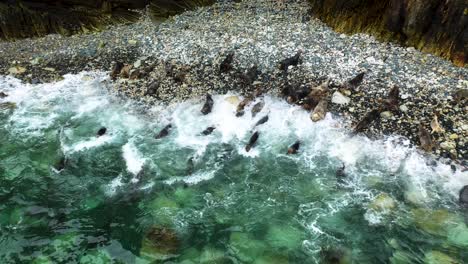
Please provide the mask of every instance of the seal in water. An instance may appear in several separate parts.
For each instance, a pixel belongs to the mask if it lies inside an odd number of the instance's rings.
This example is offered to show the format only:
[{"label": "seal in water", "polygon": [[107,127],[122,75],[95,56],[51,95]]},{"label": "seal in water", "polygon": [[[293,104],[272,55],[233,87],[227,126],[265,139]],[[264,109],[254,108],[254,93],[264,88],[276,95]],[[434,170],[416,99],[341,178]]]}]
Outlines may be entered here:
[{"label": "seal in water", "polygon": [[336,176],[338,179],[342,179],[346,177],[345,168],[345,164],[343,163],[341,167],[336,170]]},{"label": "seal in water", "polygon": [[244,111],[245,106],[251,102],[252,100],[253,99],[249,96],[247,96],[239,103],[236,109],[236,117],[240,117],[244,115],[245,112]]},{"label": "seal in water", "polygon": [[295,143],[288,148],[287,154],[297,154],[298,151],[300,147],[300,141],[296,141]]},{"label": "seal in water", "polygon": [[155,137],[157,139],[158,139],[168,136],[169,132],[172,127],[172,126],[173,125],[169,124],[163,128]]},{"label": "seal in water", "polygon": [[0,92],[0,99],[2,99],[8,97],[8,94],[4,93],[5,92]]},{"label": "seal in water", "polygon": [[211,134],[216,128],[214,127],[210,127],[206,128],[203,132],[202,130],[202,135],[205,135],[206,136]]},{"label": "seal in water", "polygon": [[459,197],[459,201],[463,206],[468,207],[468,185],[466,185],[460,190]]},{"label": "seal in water", "polygon": [[68,159],[66,157],[62,156],[58,162],[53,166],[56,171],[60,172],[65,169],[67,162],[68,164]]},{"label": "seal in water", "polygon": [[99,137],[105,134],[107,130],[107,129],[106,127],[102,127],[98,130],[97,135],[97,137]]},{"label": "seal in water", "polygon": [[287,58],[283,60],[279,63],[279,69],[283,71],[287,71],[290,65],[291,66],[296,66],[301,63],[301,58],[302,50],[299,50],[293,57]]},{"label": "seal in water", "polygon": [[232,70],[233,68],[232,64],[233,62],[234,53],[233,52],[229,52],[231,53],[228,53],[225,59],[221,62],[220,67],[220,73],[226,73]]},{"label": "seal in water", "polygon": [[201,110],[201,113],[205,115],[209,114],[212,110],[212,109],[214,102],[210,94],[207,94],[206,96],[206,100],[204,105],[203,106]]},{"label": "seal in water", "polygon": [[265,123],[269,120],[269,116],[267,115],[258,120],[256,124],[254,125],[257,126],[258,126]]},{"label": "seal in water", "polygon": [[251,111],[252,115],[252,117],[255,117],[257,113],[259,113],[263,108],[265,104],[264,104],[263,100],[257,103],[253,106]]},{"label": "seal in water", "polygon": [[259,133],[257,130],[251,137],[249,140],[249,141],[245,148],[245,149],[248,153],[255,144],[258,139],[259,135]]}]

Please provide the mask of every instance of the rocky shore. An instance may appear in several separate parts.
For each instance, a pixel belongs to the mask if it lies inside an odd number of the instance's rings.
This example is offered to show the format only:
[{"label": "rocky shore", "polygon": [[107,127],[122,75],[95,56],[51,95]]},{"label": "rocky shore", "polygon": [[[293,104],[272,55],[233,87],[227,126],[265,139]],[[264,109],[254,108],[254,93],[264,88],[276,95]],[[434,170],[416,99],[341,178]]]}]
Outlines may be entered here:
[{"label": "rocky shore", "polygon": [[[237,3],[222,3],[184,13],[158,25],[146,19],[132,25],[114,26],[103,32],[67,37],[52,35],[39,39],[28,39],[15,42],[0,42],[0,74],[9,74],[31,83],[49,82],[60,79],[63,74],[89,70],[111,70],[109,86],[123,96],[130,97],[146,103],[170,103],[203,96],[207,93],[224,93],[232,91],[251,98],[267,93],[283,96],[290,102],[299,104],[313,112],[316,105],[326,106],[326,111],[343,117],[349,128],[372,137],[394,134],[403,135],[422,148],[443,158],[465,163],[468,156],[468,107],[467,103],[468,71],[467,67],[457,67],[443,59],[389,43],[382,43],[367,35],[359,34],[351,36],[337,33],[319,21],[311,18],[308,1],[269,1],[260,0]],[[287,65],[280,63],[288,58],[292,58]],[[319,86],[328,80],[328,87]],[[291,63],[297,53],[297,63]],[[354,78],[362,73],[362,79]]]}]

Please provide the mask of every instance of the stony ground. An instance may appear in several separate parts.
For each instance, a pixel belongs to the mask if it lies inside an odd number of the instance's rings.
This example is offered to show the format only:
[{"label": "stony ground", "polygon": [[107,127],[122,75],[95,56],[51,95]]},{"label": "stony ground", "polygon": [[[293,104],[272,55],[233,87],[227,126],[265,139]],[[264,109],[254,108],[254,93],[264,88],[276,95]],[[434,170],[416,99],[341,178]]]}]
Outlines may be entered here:
[{"label": "stony ground", "polygon": [[[421,128],[429,133],[430,144],[422,144],[425,148],[441,157],[466,162],[468,155],[468,112],[467,98],[468,80],[468,69],[454,66],[449,62],[434,56],[419,52],[414,49],[376,41],[373,37],[361,34],[350,36],[337,33],[311,17],[307,1],[275,1],[257,0],[220,4],[185,13],[158,25],[145,20],[135,24],[115,27],[103,32],[79,36],[67,37],[52,35],[45,38],[0,44],[0,73],[14,75],[28,82],[44,82],[54,80],[66,73],[87,70],[111,70],[117,62],[126,63],[124,69],[117,72],[110,84],[118,93],[149,103],[162,102],[169,103],[203,95],[208,92],[217,93],[236,91],[251,97],[260,90],[284,96],[294,103],[303,103],[292,98],[286,91],[308,91],[329,78],[330,86],[324,96],[328,103],[328,111],[345,117],[346,125],[352,128],[368,113],[375,109],[379,109],[378,113],[362,131],[371,137],[389,134],[399,134],[410,138],[413,143],[420,145]],[[296,54],[301,49],[300,65],[288,67],[287,71],[279,69],[279,62]],[[397,85],[400,92],[395,106],[382,108],[390,90]],[[229,53],[233,54],[232,70],[220,74],[220,65]],[[364,80],[358,85],[351,85],[348,80],[365,71]],[[249,76],[248,71],[255,65],[258,69]]]}]

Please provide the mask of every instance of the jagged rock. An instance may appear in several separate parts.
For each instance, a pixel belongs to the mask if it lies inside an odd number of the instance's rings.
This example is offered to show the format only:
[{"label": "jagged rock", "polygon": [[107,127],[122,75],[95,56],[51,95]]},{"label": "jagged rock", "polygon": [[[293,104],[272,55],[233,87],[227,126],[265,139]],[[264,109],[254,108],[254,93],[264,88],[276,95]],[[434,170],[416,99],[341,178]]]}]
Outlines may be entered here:
[{"label": "jagged rock", "polygon": [[344,95],[337,91],[332,95],[332,103],[341,105],[345,105],[349,103],[351,100],[350,98]]}]

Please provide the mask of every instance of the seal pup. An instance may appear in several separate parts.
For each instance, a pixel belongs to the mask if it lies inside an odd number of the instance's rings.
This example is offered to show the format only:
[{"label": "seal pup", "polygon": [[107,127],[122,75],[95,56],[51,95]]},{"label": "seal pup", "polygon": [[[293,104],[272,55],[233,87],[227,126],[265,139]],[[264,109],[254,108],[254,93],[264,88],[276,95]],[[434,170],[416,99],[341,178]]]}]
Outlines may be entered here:
[{"label": "seal pup", "polygon": [[206,100],[201,110],[201,112],[204,116],[205,115],[209,114],[212,110],[212,108],[214,104],[214,102],[210,94],[206,94]]},{"label": "seal pup", "polygon": [[300,64],[302,62],[301,59],[302,50],[299,50],[294,56],[284,59],[279,63],[279,69],[286,72],[288,70],[289,66],[296,66]]},{"label": "seal pup", "polygon": [[221,62],[220,67],[219,69],[220,73],[226,73],[232,70],[233,69],[232,62],[233,64],[234,52],[229,52],[223,61]]},{"label": "seal pup", "polygon": [[252,107],[251,111],[252,117],[255,117],[257,113],[259,113],[263,108],[265,104],[263,100],[261,100],[261,101],[257,103]]},{"label": "seal pup", "polygon": [[205,136],[206,136],[211,134],[216,128],[214,127],[209,127],[207,128],[203,131],[200,133]]},{"label": "seal pup", "polygon": [[433,143],[432,138],[430,134],[424,127],[422,124],[419,124],[418,129],[418,135],[420,143],[422,149],[429,152],[430,151],[431,151],[433,147]]},{"label": "seal pup", "polygon": [[261,125],[265,123],[269,120],[269,116],[267,115],[258,120],[254,126],[255,127]]},{"label": "seal pup", "polygon": [[170,129],[171,131],[172,126],[173,125],[169,124],[163,128],[155,137],[156,139],[160,139],[169,135]]},{"label": "seal pup", "polygon": [[250,138],[248,143],[245,148],[246,152],[249,152],[251,149],[255,144],[259,137],[259,133],[257,130]]},{"label": "seal pup", "polygon": [[298,151],[300,147],[300,142],[299,140],[297,141],[288,148],[287,154],[297,154]]},{"label": "seal pup", "polygon": [[96,136],[98,137],[102,136],[106,133],[107,129],[106,127],[101,127],[97,132]]}]

